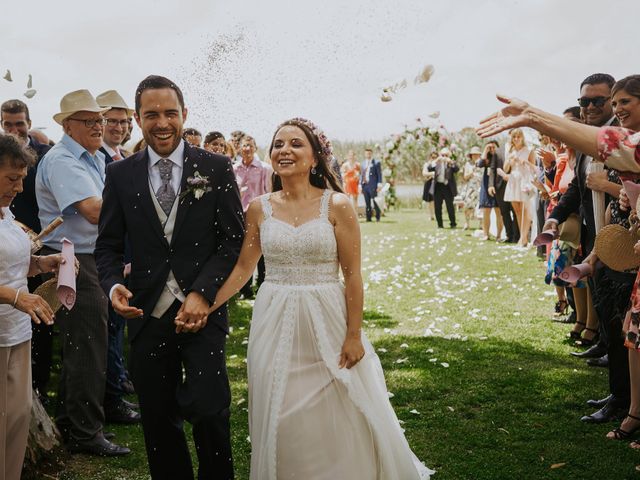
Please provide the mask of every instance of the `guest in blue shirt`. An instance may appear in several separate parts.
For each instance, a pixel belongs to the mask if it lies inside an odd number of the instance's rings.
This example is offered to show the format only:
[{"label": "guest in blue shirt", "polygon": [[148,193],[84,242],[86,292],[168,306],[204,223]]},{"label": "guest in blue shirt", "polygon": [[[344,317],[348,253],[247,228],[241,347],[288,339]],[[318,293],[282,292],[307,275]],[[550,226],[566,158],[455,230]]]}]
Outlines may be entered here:
[{"label": "guest in blue shirt", "polygon": [[76,255],[80,263],[80,272],[76,282],[77,298],[72,310],[61,309],[57,316],[61,337],[63,362],[59,393],[60,403],[56,420],[70,451],[106,456],[124,455],[131,451],[106,440],[103,433],[104,413],[102,406],[105,392],[107,348],[107,300],[100,287],[93,253],[98,232],[98,221],[101,208],[105,174],[105,157],[99,150],[102,145],[105,120],[102,114],[107,109],[100,107],[89,91],[79,90],[65,95],[60,104],[60,111],[53,119],[62,126],[65,132],[61,140],[41,159],[36,178],[36,194],[40,209],[39,214],[42,225],[46,225],[57,216],[62,216],[65,222],[52,234],[44,239],[45,251],[50,254],[61,250],[62,239],[66,238],[74,243]]}]

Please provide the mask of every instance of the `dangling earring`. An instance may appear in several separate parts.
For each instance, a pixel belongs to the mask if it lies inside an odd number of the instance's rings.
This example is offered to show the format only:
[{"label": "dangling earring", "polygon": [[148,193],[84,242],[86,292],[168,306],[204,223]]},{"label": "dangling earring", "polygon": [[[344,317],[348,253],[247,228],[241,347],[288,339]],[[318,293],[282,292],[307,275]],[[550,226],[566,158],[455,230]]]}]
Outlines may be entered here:
[{"label": "dangling earring", "polygon": [[317,173],[316,170],[315,165],[313,168],[312,166],[311,173],[311,174],[315,175]]}]

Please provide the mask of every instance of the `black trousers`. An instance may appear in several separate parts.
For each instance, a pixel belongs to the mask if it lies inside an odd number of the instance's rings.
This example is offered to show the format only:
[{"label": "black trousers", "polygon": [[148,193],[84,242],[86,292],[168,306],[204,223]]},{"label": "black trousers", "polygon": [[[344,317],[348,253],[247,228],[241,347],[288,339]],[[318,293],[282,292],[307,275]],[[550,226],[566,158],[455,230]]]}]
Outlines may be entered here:
[{"label": "black trousers", "polygon": [[[377,193],[375,189],[371,191],[363,187],[362,192],[364,197],[365,203],[366,218],[367,222],[372,220],[373,209],[375,210],[376,220],[380,221],[381,211],[375,200]],[[374,205],[372,210],[372,203]]]},{"label": "black trousers", "polygon": [[504,201],[504,197],[506,186],[504,182],[501,187],[496,189],[496,200],[501,213],[505,230],[507,242],[511,243],[515,243],[520,239],[520,235],[517,218],[510,202]]},{"label": "black trousers", "polygon": [[130,358],[131,373],[139,399],[146,450],[152,480],[193,480],[193,467],[182,423],[186,420],[193,424],[193,435],[199,463],[198,480],[233,480],[233,468],[230,437],[230,389],[226,370],[225,353],[226,333],[215,320],[219,314],[227,314],[219,311],[211,315],[206,326],[196,333],[175,333],[174,319],[181,304],[177,300],[161,318],[150,318],[131,343]]},{"label": "black trousers", "polygon": [[[107,345],[107,299],[99,284],[95,260],[93,254],[75,254],[81,266],[76,281],[76,303],[70,312],[65,307],[61,307],[56,314],[56,320],[60,333],[62,352],[62,368],[59,384],[59,400],[56,421],[60,429],[69,433],[69,437],[74,440],[90,440],[102,432],[104,421],[103,403],[106,383]],[[58,253],[45,247],[42,254]]]},{"label": "black trousers", "polygon": [[624,338],[622,332],[623,321],[628,307],[631,294],[636,275],[634,274],[616,272],[604,266],[603,271],[598,277],[596,284],[596,292],[595,305],[601,324],[606,331],[608,340],[609,376],[610,393],[622,401],[629,401],[630,395],[630,380],[629,375],[628,352],[624,344]]},{"label": "black trousers", "polygon": [[454,197],[448,185],[436,182],[434,185],[434,198],[435,214],[438,227],[443,228],[442,207],[443,200],[445,202],[450,223],[451,228],[456,227],[455,207],[453,201]]}]

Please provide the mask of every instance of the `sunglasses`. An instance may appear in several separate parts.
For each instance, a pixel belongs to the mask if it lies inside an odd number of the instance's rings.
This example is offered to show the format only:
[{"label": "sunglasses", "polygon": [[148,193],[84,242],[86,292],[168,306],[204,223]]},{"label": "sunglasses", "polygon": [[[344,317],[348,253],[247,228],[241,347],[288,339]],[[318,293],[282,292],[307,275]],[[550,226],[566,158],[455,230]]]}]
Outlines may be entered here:
[{"label": "sunglasses", "polygon": [[594,97],[581,97],[577,100],[581,108],[587,108],[591,102],[595,107],[600,108],[604,106],[607,101],[611,97],[598,96]]}]

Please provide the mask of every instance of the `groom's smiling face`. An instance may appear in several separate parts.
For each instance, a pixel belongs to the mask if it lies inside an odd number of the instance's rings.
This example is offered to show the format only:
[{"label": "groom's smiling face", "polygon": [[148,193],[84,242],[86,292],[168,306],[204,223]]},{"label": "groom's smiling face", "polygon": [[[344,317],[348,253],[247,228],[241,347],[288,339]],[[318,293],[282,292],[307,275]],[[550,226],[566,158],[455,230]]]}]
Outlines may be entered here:
[{"label": "groom's smiling face", "polygon": [[136,116],[136,120],[148,145],[158,154],[163,157],[168,157],[177,147],[182,140],[183,126],[187,116],[187,108],[182,108],[174,90],[170,88],[160,88],[158,89],[148,89],[143,91],[140,98],[140,111]]}]

